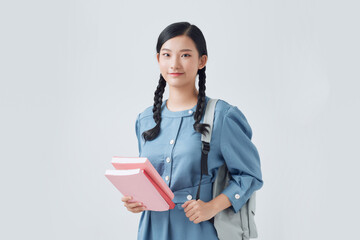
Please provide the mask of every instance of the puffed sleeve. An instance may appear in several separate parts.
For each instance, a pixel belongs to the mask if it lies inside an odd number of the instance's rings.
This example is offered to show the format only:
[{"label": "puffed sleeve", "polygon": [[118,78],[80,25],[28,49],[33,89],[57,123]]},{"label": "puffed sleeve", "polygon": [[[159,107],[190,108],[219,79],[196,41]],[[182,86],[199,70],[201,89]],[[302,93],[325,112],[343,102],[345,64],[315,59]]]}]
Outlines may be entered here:
[{"label": "puffed sleeve", "polygon": [[243,113],[235,106],[230,106],[224,116],[220,141],[221,145],[220,148],[225,161],[231,176],[228,186],[222,192],[228,197],[232,205],[232,208],[236,214],[250,197],[253,192],[261,188],[263,184],[260,160],[257,149],[251,140],[252,136],[252,130]]},{"label": "puffed sleeve", "polygon": [[139,157],[141,153],[141,145],[140,130],[140,123],[139,121],[140,113],[139,113],[136,119],[135,128],[136,135],[137,137],[138,143]]}]

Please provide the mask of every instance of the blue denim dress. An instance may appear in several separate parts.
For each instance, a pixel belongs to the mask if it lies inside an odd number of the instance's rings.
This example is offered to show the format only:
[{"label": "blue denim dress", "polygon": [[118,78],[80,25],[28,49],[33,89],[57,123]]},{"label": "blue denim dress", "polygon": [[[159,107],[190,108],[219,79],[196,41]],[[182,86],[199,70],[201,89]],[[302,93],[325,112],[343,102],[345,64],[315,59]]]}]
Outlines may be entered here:
[{"label": "blue denim dress", "polygon": [[[205,239],[209,240],[218,239],[216,230],[210,221],[204,221],[196,224],[189,220],[181,206],[185,202],[196,198],[201,171],[201,134],[195,131],[193,127],[196,105],[191,109],[173,112],[167,108],[165,99],[162,106],[160,133],[154,140],[145,142],[141,135],[145,131],[151,129],[156,125],[153,119],[152,105],[147,108],[137,116],[135,127],[140,157],[147,157],[174,193],[175,208],[167,211],[143,211],[139,223],[137,240],[173,240],[196,239]],[[220,99],[216,104],[210,148],[208,159],[208,169],[209,175],[203,175],[200,190],[200,199],[205,202],[212,201],[212,184],[216,177],[219,167],[226,163],[231,175],[230,183],[223,192],[230,200],[232,210],[237,213],[254,192],[262,187],[263,183],[259,155],[255,145],[251,142],[252,130],[243,113],[236,107]],[[206,104],[210,98],[206,96]],[[203,123],[204,115],[200,122]]]}]

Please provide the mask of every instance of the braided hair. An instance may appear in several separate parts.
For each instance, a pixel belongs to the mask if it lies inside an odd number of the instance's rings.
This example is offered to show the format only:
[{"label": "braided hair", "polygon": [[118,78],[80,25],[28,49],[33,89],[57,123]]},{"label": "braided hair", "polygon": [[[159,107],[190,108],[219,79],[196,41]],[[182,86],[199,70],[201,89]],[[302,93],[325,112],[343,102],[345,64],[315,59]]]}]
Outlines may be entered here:
[{"label": "braided hair", "polygon": [[[156,50],[159,54],[162,45],[168,40],[176,36],[185,35],[191,38],[194,42],[199,53],[199,56],[208,55],[206,45],[205,39],[200,29],[194,25],[187,22],[179,22],[168,25],[160,34],[157,43]],[[209,133],[210,124],[201,124],[200,121],[205,111],[206,97],[205,91],[206,89],[205,82],[206,84],[206,73],[205,75],[206,66],[202,67],[204,68],[198,70],[199,80],[198,84],[199,88],[198,99],[197,103],[196,110],[194,117],[195,122],[193,126],[195,131],[202,134]],[[143,132],[142,135],[145,141],[150,141],[156,138],[160,132],[161,114],[161,108],[163,100],[163,95],[166,86],[166,82],[161,73],[157,88],[154,94],[153,114],[153,118],[156,124],[157,125],[153,128]]]}]

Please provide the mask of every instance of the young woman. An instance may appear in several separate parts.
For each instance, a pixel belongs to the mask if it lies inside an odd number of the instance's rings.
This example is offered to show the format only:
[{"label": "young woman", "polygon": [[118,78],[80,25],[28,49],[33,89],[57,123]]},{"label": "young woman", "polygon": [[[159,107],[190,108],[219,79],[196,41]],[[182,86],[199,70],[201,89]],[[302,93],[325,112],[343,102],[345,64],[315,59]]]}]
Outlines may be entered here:
[{"label": "young woman", "polygon": [[[261,188],[263,184],[258,151],[251,141],[252,133],[251,128],[242,112],[235,106],[231,105],[225,101],[219,100],[216,104],[210,148],[208,156],[208,175],[203,175],[201,180],[200,199],[195,199],[201,175],[201,137],[208,129],[206,125],[202,124],[207,102],[210,98],[205,93],[207,51],[205,39],[199,28],[187,22],[178,22],[170,25],[163,30],[159,36],[156,48],[158,61],[161,73],[159,82],[155,94],[153,106],[147,108],[137,116],[135,127],[138,140],[139,156],[148,158],[173,192],[175,196],[173,201],[176,205],[174,209],[160,212],[147,210],[141,203],[128,203],[132,196],[124,196],[122,200],[129,211],[136,213],[142,212],[138,230],[138,239],[150,240],[197,239],[218,239],[216,230],[211,220],[216,214],[226,208],[231,207],[237,213],[255,191]],[[229,184],[221,194],[212,200],[212,182],[216,179],[218,168],[226,163],[231,176]],[[163,94],[167,83],[169,87],[169,98],[163,102]],[[197,74],[199,89],[196,89],[195,82]]]}]

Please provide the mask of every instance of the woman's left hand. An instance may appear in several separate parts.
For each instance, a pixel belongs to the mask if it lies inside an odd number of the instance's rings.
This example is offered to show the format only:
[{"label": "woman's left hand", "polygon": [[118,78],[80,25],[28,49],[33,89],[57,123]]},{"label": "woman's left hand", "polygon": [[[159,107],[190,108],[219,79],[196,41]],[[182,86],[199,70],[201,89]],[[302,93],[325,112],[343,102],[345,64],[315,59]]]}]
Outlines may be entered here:
[{"label": "woman's left hand", "polygon": [[196,224],[210,219],[216,215],[217,213],[211,202],[205,202],[199,199],[198,200],[194,200],[186,201],[182,206],[187,217]]}]

